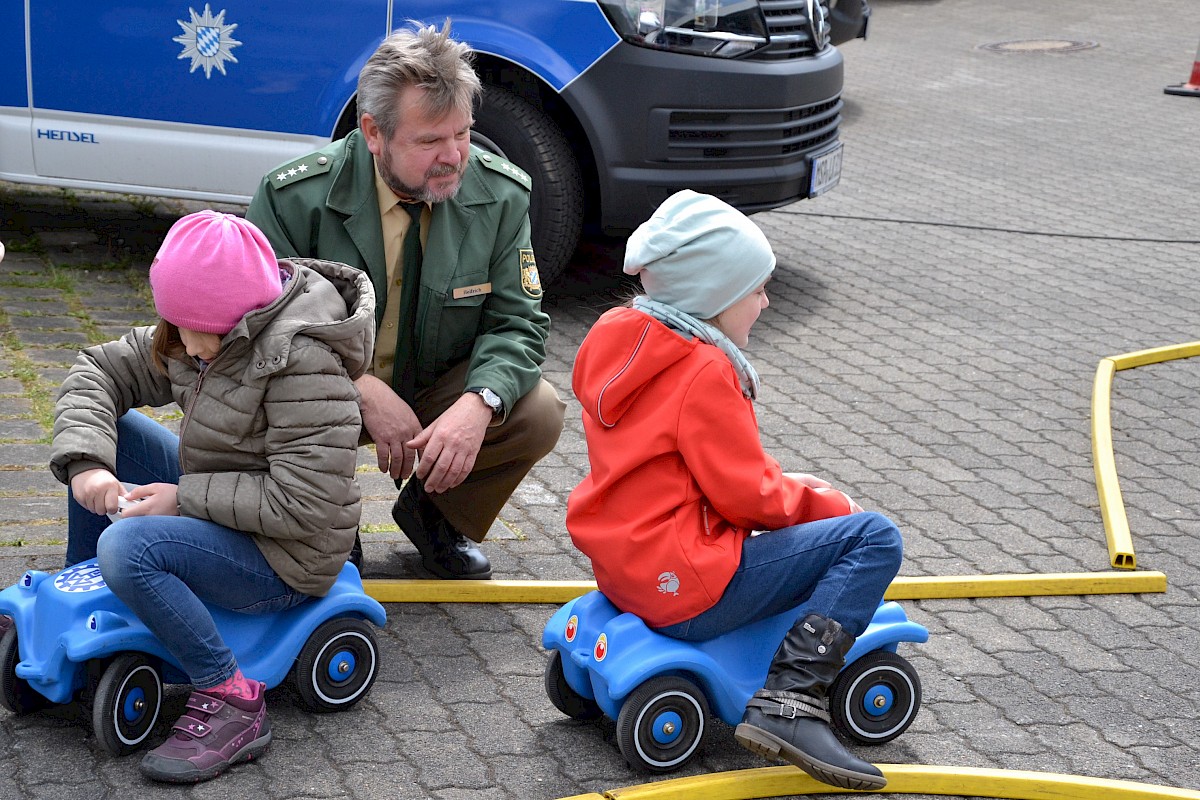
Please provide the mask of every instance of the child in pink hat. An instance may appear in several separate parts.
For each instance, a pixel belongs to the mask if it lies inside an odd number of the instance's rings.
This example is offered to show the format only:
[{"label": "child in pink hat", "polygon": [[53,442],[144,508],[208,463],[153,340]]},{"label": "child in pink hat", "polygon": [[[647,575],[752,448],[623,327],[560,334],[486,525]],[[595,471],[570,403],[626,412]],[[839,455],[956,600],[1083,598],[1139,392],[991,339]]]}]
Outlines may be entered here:
[{"label": "child in pink hat", "polygon": [[[95,557],[110,589],[132,609],[186,671],[195,690],[167,740],[143,758],[141,771],[155,780],[190,783],[215,777],[233,764],[260,756],[272,742],[261,683],[243,675],[204,603],[247,613],[277,612],[328,592],[347,559],[358,525],[361,498],[354,474],[361,416],[352,379],[363,373],[372,350],[374,293],[365,274],[341,264],[307,259],[279,261],[263,234],[244,218],[205,210],[179,219],[170,229],[149,271],[159,323],[134,329],[116,341],[83,350],[65,380],[56,403],[51,469],[69,487],[67,566]],[[178,436],[133,408],[173,403],[183,410]]]}]

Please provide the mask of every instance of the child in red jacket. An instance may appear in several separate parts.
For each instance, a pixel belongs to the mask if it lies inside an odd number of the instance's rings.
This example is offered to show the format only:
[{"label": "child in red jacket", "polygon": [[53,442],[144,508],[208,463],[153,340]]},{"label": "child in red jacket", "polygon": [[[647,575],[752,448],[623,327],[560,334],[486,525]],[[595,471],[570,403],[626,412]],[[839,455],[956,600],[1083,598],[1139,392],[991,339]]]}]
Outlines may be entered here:
[{"label": "child in red jacket", "polygon": [[765,756],[786,759],[822,782],[850,789],[881,789],[887,781],[876,767],[849,754],[828,728],[827,693],[856,637],[865,629],[902,560],[902,540],[893,522],[868,511],[818,477],[786,473],[763,449],[752,402],[759,391],[759,377],[743,354],[751,328],[768,304],[766,285],[776,261],[765,235],[741,213],[716,198],[686,190],[672,196],[628,240],[624,272],[640,276],[646,294],[602,315],[580,346],[573,373],[573,389],[581,402],[591,471],[569,498],[566,524],[576,546],[590,557],[599,588],[620,609],[635,613],[660,633],[686,640],[705,640],[795,607],[800,613],[774,656],[764,688],[753,696],[734,735],[742,745]]}]

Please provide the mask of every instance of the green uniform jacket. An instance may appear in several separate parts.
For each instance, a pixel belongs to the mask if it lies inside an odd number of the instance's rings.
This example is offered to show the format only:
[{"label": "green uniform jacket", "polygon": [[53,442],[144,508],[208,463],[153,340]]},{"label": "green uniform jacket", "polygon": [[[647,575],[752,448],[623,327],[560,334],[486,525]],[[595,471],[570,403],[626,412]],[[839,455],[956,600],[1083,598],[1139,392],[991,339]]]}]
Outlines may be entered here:
[{"label": "green uniform jacket", "polygon": [[[550,320],[540,309],[541,289],[530,239],[528,175],[500,157],[473,148],[460,190],[455,198],[434,205],[423,257],[415,336],[418,387],[427,386],[454,365],[470,358],[466,387],[487,387],[499,394],[508,410],[539,382]],[[374,161],[360,132],[356,131],[312,154],[279,167],[264,178],[245,215],[266,234],[280,257],[312,257],[349,264],[370,274],[381,306],[386,305],[384,250],[374,178]],[[490,291],[479,290],[490,283]]]}]

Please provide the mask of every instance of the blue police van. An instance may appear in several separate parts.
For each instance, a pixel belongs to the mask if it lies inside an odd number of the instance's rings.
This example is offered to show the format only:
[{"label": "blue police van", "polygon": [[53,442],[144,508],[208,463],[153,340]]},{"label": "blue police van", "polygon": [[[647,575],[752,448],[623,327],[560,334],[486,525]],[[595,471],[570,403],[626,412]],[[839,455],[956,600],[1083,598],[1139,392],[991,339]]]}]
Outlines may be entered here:
[{"label": "blue police van", "polygon": [[567,263],[585,226],[617,235],[635,228],[666,197],[683,187],[713,194],[748,212],[773,208],[828,191],[841,174],[842,56],[829,41],[828,0],[335,0],[324,4],[273,0],[123,0],[26,0],[0,4],[0,180],[244,204],[268,170],[346,134],[356,125],[355,92],[358,71],[386,34],[412,19],[439,25],[450,18],[454,35],[477,50],[476,66],[486,86],[472,138],[527,170],[533,178],[532,224],[543,282],[550,283]]}]

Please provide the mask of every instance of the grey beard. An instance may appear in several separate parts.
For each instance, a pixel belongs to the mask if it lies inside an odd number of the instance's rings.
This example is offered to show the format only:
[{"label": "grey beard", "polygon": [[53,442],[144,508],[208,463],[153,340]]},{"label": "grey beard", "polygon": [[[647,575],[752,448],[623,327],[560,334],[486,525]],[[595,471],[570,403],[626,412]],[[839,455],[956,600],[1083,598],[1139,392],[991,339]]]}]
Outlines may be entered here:
[{"label": "grey beard", "polygon": [[[420,202],[434,204],[454,198],[462,184],[460,179],[452,188],[440,191],[434,191],[427,184],[417,187],[409,186],[397,179],[390,169],[390,159],[380,159],[379,172],[385,184],[398,196],[409,198],[414,202]],[[457,170],[440,174],[435,173],[426,175],[426,179],[437,177],[444,177],[450,174],[462,174]]]}]

